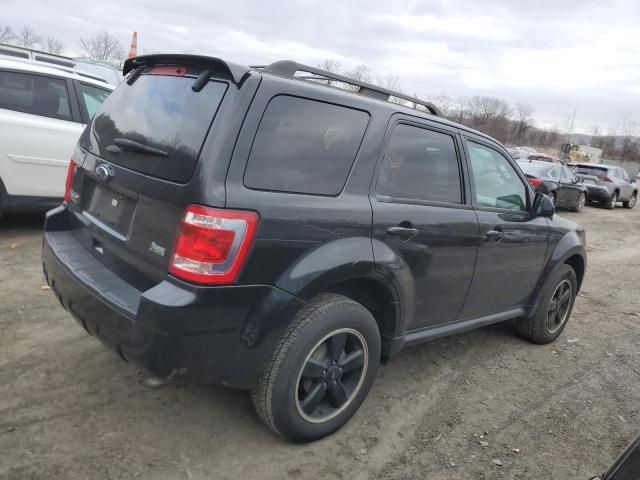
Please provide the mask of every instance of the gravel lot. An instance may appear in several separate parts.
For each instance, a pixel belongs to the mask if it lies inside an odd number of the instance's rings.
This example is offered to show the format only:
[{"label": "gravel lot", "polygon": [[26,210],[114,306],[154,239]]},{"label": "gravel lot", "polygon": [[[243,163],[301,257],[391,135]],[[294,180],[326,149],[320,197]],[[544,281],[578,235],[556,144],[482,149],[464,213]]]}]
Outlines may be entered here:
[{"label": "gravel lot", "polygon": [[583,214],[561,213],[587,227],[589,256],[585,282],[569,324],[556,343],[538,347],[518,338],[509,324],[497,325],[406,350],[383,368],[368,399],[353,420],[337,434],[313,444],[293,446],[275,437],[257,420],[246,393],[208,386],[169,386],[154,390],[143,385],[141,374],[85,333],[44,289],[40,264],[41,216],[2,218],[0,227],[0,479],[96,479],[134,478],[151,479],[335,479],[586,479],[605,470],[620,450],[640,429],[640,298],[637,293],[640,268],[640,210],[586,208]]}]

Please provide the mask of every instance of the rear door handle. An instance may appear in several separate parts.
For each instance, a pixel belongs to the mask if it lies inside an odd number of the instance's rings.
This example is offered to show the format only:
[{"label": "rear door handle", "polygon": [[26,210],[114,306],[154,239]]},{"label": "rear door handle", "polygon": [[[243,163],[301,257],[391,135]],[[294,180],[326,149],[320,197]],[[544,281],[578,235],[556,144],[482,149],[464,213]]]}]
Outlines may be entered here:
[{"label": "rear door handle", "polygon": [[415,228],[411,227],[393,226],[386,230],[387,234],[397,237],[404,241],[408,241],[419,234],[419,230]]},{"label": "rear door handle", "polygon": [[496,230],[490,230],[485,233],[485,238],[489,240],[491,240],[497,242],[501,241],[504,237],[504,236],[503,232],[499,229],[494,229]]}]

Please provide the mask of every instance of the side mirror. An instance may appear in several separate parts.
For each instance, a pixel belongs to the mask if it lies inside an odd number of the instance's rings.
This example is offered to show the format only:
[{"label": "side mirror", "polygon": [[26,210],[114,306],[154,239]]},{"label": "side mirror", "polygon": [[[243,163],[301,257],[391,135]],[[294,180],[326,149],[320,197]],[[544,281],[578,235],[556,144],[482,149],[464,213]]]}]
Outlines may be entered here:
[{"label": "side mirror", "polygon": [[552,218],[555,213],[555,207],[551,199],[547,195],[540,193],[536,193],[533,204],[532,213],[534,217]]}]

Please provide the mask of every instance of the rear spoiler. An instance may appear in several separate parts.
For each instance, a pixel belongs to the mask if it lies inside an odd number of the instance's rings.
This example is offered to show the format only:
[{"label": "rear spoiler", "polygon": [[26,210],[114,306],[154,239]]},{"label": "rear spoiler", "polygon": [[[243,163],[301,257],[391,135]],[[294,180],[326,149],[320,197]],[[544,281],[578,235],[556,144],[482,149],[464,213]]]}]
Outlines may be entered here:
[{"label": "rear spoiler", "polygon": [[180,54],[155,54],[135,57],[126,60],[123,66],[123,75],[125,76],[130,72],[141,66],[146,66],[162,64],[176,64],[188,66],[200,66],[213,67],[218,70],[222,70],[230,75],[235,83],[239,84],[247,73],[251,70],[249,67],[235,64],[213,57],[196,55]]}]

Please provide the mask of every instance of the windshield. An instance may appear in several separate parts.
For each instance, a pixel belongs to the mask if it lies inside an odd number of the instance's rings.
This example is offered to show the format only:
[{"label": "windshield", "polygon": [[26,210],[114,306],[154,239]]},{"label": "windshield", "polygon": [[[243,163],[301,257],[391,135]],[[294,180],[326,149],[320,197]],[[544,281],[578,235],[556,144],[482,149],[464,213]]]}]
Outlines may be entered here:
[{"label": "windshield", "polygon": [[[210,81],[201,91],[195,92],[191,88],[195,80],[191,75],[176,76],[152,74],[143,74],[130,85],[124,82],[108,97],[97,114],[92,125],[90,137],[91,144],[97,147],[101,157],[116,164],[147,174],[172,181],[185,182],[190,178],[205,137],[228,85],[224,82]],[[133,144],[142,145],[142,148],[131,148]]]}]

